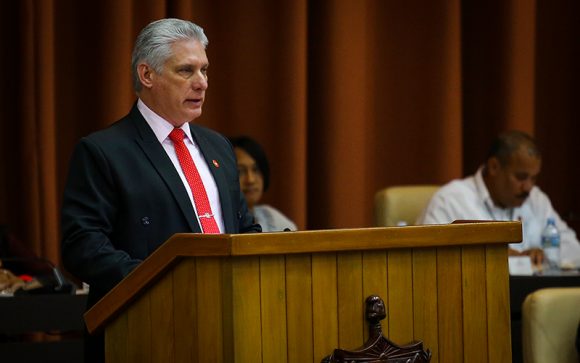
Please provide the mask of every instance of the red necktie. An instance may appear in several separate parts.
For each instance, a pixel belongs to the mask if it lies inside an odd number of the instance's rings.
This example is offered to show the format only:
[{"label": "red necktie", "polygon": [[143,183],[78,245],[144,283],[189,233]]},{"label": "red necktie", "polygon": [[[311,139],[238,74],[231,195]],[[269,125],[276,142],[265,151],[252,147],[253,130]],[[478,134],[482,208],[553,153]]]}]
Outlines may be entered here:
[{"label": "red necktie", "polygon": [[181,167],[191,189],[199,220],[200,220],[203,233],[212,234],[216,234],[220,233],[219,229],[213,215],[206,191],[198,171],[190,154],[183,140],[186,134],[182,129],[176,128],[168,135],[174,144],[175,150]]}]

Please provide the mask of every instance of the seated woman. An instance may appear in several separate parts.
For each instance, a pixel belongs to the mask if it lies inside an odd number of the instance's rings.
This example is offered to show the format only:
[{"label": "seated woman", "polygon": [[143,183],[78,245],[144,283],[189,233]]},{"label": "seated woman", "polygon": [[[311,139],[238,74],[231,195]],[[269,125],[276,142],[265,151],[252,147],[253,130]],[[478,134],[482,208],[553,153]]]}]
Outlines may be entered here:
[{"label": "seated woman", "polygon": [[261,146],[255,141],[248,137],[243,136],[229,139],[233,145],[237,159],[240,181],[240,187],[245,196],[248,207],[254,216],[257,223],[261,225],[263,232],[283,231],[284,229],[296,230],[296,225],[279,211],[271,206],[262,204],[258,204],[263,194],[269,188],[269,164],[265,154]]}]

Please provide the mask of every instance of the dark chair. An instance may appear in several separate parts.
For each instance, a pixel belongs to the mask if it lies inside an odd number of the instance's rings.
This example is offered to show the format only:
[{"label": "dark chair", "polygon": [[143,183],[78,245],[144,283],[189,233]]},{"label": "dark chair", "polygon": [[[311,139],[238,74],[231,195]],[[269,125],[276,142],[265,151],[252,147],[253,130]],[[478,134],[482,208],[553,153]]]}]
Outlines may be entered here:
[{"label": "dark chair", "polygon": [[323,359],[321,363],[342,363],[359,362],[380,363],[384,362],[391,363],[420,363],[429,362],[431,358],[431,354],[429,350],[423,350],[423,343],[420,341],[402,346],[395,344],[383,336],[380,321],[386,317],[386,312],[384,302],[379,296],[371,295],[366,300],[366,317],[369,327],[369,337],[366,343],[361,347],[351,351],[340,349],[335,349],[331,355]]}]

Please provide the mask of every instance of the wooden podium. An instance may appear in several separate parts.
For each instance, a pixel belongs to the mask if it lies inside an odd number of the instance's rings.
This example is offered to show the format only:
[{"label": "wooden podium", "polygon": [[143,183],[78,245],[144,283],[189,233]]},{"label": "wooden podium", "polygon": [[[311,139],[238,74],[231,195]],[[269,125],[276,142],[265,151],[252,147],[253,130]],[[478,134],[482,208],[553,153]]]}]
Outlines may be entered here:
[{"label": "wooden podium", "polygon": [[104,329],[107,362],[265,362],[319,362],[336,348],[353,349],[363,344],[368,333],[364,324],[364,302],[367,295],[376,294],[385,300],[387,317],[383,322],[383,332],[390,340],[402,344],[421,339],[432,354],[432,362],[511,362],[510,332],[509,280],[506,243],[522,241],[521,222],[487,222],[433,226],[420,226],[230,235],[177,234],[172,237],[85,314],[85,320],[90,333]]}]

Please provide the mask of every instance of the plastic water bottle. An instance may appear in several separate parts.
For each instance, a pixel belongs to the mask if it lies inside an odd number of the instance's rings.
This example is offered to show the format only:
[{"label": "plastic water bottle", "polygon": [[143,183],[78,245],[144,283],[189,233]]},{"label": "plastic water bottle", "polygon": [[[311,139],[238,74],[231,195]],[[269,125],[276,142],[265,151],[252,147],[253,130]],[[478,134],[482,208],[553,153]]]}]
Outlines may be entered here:
[{"label": "plastic water bottle", "polygon": [[555,224],[554,218],[548,218],[546,226],[543,231],[541,236],[542,240],[542,246],[547,267],[551,269],[558,269],[560,264],[560,234]]}]

